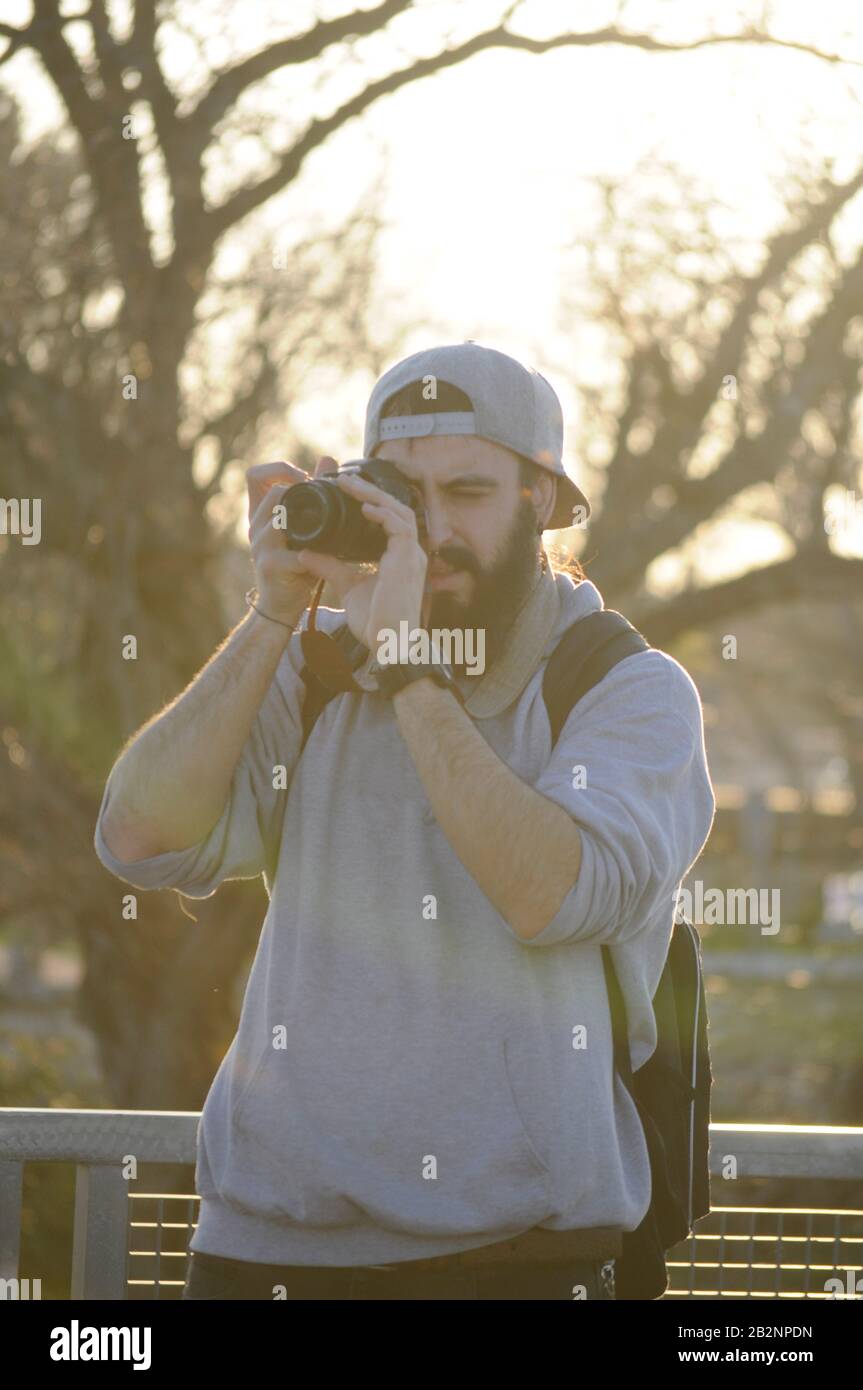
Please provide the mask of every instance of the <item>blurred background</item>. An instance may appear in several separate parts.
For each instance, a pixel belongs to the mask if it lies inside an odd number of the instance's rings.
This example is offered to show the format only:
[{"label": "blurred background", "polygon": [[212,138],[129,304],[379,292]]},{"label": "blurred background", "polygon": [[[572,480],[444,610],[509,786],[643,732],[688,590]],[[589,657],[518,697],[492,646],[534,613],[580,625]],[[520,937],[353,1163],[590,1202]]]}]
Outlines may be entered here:
[{"label": "blurred background", "polygon": [[[137,919],[123,918],[124,885],[101,869],[91,841],[105,777],[124,740],[193,676],[241,613],[248,584],[244,472],[251,461],[358,456],[366,398],[377,375],[408,351],[469,337],[528,360],[552,380],[567,415],[567,465],[595,504],[590,526],[554,534],[560,556],[576,556],[605,599],[687,667],[701,691],[718,810],[712,836],[686,887],[781,893],[780,930],[723,921],[702,923],[718,1122],[863,1125],[863,1039],[858,1021],[863,972],[863,174],[863,16],[854,0],[764,3],[387,0],[354,11],[343,3],[195,0],[5,0],[0,28],[0,141],[5,185],[0,216],[0,592],[0,1105],[198,1110],[232,1035],[266,903],[262,881],[229,884],[185,915],[174,893],[138,894]],[[40,1270],[62,1264],[72,1180],[37,1167],[28,1178],[24,1239]],[[42,505],[38,545],[13,523],[23,498]],[[122,657],[126,635],[137,637],[137,660]]]}]

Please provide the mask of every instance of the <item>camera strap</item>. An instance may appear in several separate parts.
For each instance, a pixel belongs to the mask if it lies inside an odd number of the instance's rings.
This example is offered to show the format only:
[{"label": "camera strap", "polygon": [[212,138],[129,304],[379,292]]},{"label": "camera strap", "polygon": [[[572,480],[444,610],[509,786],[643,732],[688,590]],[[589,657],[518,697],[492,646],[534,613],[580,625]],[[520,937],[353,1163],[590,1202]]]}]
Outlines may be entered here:
[{"label": "camera strap", "polygon": [[368,655],[367,649],[355,639],[346,625],[340,629],[338,637],[333,637],[316,628],[315,617],[325,581],[321,580],[316,587],[310,608],[308,626],[300,635],[303,654],[309,672],[328,690],[335,693],[349,692],[364,693],[364,688],[355,681],[353,673]]}]

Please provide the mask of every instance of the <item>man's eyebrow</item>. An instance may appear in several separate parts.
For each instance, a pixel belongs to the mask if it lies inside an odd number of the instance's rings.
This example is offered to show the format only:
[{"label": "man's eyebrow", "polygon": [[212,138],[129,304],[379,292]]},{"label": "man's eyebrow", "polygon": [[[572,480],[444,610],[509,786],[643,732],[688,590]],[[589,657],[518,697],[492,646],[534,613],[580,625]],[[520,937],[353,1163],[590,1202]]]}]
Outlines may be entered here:
[{"label": "man's eyebrow", "polygon": [[493,476],[480,473],[468,473],[454,476],[439,485],[443,487],[486,485],[492,487],[497,487],[499,480]]}]

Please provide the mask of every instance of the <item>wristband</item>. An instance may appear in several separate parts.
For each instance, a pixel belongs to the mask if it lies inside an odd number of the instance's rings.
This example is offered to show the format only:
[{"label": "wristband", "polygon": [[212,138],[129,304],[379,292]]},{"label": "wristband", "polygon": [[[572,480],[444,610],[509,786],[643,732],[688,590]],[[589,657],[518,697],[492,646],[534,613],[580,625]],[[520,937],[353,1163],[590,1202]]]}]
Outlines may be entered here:
[{"label": "wristband", "polygon": [[296,625],[286,623],[281,620],[263,612],[257,605],[254,599],[261,597],[254,586],[246,592],[245,598],[247,605],[261,616],[272,622],[282,626],[293,632],[296,630]]},{"label": "wristband", "polygon": [[415,681],[428,677],[441,688],[450,690],[460,704],[464,707],[465,699],[455,680],[451,669],[437,658],[429,664],[380,663],[374,659],[369,668],[369,673],[375,677],[379,691],[390,698]]}]

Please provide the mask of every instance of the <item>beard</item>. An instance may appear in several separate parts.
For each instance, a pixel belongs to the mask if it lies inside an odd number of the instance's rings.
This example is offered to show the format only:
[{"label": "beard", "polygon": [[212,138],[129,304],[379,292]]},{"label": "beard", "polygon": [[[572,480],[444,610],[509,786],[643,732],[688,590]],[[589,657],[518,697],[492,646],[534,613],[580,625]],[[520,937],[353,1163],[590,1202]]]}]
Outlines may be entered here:
[{"label": "beard", "polygon": [[[520,501],[509,531],[489,567],[482,567],[472,551],[460,546],[443,546],[435,552],[436,557],[454,569],[463,570],[474,576],[474,591],[470,601],[463,603],[450,593],[433,594],[427,628],[484,630],[486,670],[493,664],[502,651],[518,613],[532,590],[537,578],[539,554],[536,513],[532,502]],[[455,665],[456,672],[464,671],[464,666]]]}]

